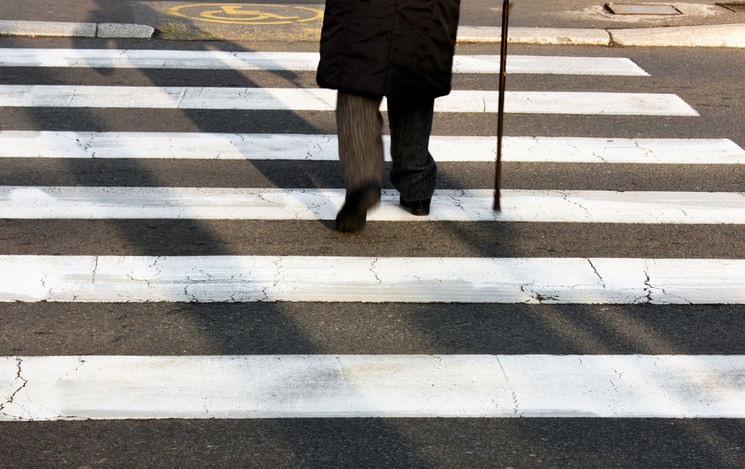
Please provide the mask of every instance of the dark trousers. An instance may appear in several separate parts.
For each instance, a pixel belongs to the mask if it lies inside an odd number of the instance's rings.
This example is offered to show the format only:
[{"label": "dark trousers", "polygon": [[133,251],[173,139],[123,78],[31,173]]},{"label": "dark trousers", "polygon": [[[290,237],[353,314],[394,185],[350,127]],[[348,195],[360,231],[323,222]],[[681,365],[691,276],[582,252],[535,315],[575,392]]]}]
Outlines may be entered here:
[{"label": "dark trousers", "polygon": [[[391,155],[393,163],[389,178],[406,201],[417,201],[430,199],[434,191],[437,170],[435,162],[428,149],[433,117],[434,99],[413,100],[388,98],[388,113],[391,138]],[[366,185],[373,184],[379,185],[384,171],[384,155],[381,134],[383,121],[379,109],[382,98],[370,98],[338,92],[336,116],[338,130],[340,162],[344,171],[346,188],[348,194]]]}]

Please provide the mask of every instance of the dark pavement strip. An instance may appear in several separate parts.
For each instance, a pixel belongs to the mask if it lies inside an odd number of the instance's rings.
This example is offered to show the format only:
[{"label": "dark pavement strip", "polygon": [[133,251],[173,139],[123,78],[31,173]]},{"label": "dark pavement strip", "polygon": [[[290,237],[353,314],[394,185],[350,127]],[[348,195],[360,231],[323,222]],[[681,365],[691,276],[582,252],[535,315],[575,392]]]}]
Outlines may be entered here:
[{"label": "dark pavement strip", "polygon": [[595,419],[591,418],[451,419],[403,419],[314,419],[109,421],[0,423],[0,436],[4,442],[0,455],[7,464],[18,468],[58,467],[62,463],[75,467],[175,467],[227,468],[244,466],[283,468],[404,467],[413,469],[448,468],[572,467],[580,469],[646,467],[656,467],[737,469],[745,465],[742,449],[745,445],[745,421],[733,419]]},{"label": "dark pavement strip", "polygon": [[[0,184],[8,186],[76,186],[181,187],[270,188],[275,187],[298,188],[343,188],[343,176],[339,163],[335,161],[194,160],[174,159],[112,159],[4,158],[0,170]],[[745,169],[742,165],[626,164],[579,163],[529,163],[511,162],[503,165],[503,187],[509,189],[564,190],[656,191],[729,192],[742,192]],[[490,162],[440,162],[438,166],[437,189],[488,189],[493,187],[494,164]],[[384,178],[384,188],[393,188],[388,179]]]},{"label": "dark pavement strip", "polygon": [[0,303],[0,320],[6,332],[0,341],[2,356],[110,355],[167,356],[213,355],[316,354],[582,354],[586,355],[623,354],[704,354],[745,355],[743,305],[556,305],[432,303],[428,304],[288,302],[270,303],[41,303]]},{"label": "dark pavement strip", "polygon": [[745,227],[741,225],[670,225],[574,223],[436,222],[370,222],[362,233],[350,235],[336,233],[333,221],[136,220],[0,220],[1,255],[226,255],[319,256],[441,257],[592,257],[745,259]]}]

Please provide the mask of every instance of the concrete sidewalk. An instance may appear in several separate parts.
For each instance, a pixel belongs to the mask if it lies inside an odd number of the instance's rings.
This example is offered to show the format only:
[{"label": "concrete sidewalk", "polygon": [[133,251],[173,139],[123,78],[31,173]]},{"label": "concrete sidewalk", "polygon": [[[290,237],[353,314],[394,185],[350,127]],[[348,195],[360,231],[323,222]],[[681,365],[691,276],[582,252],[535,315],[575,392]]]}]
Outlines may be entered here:
[{"label": "concrete sidewalk", "polygon": [[[259,5],[239,0],[224,4],[216,3],[103,0],[5,0],[0,6],[0,35],[123,38],[148,38],[194,40],[297,41],[318,41],[323,4],[298,4],[293,0],[275,1],[272,6],[265,3]],[[679,13],[672,15],[614,15],[604,7],[605,2],[589,0],[515,0],[511,13],[509,39],[511,43],[635,46],[724,47],[745,48],[745,0],[731,0],[742,3],[742,7],[726,8],[715,3],[703,3],[699,0],[679,0],[664,5],[673,5]],[[463,0],[458,42],[500,42],[501,2],[490,0]],[[280,21],[276,19],[302,18],[298,20]],[[639,1],[658,4],[662,2]]]}]

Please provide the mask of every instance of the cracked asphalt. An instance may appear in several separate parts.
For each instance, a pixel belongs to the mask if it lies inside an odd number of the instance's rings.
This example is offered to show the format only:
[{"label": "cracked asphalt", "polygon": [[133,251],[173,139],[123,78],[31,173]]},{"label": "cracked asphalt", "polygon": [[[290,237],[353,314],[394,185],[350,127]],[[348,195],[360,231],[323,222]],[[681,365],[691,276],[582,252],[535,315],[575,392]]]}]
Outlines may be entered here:
[{"label": "cracked asphalt", "polygon": [[[246,303],[38,303],[0,304],[0,348],[5,356],[103,355],[386,354],[745,354],[743,305],[632,305],[327,303],[306,302]],[[741,420],[579,419],[317,419],[18,422],[0,424],[0,466],[17,467],[243,467],[248,459],[257,467],[609,467],[744,468],[745,425]],[[331,221],[137,220],[1,220],[0,254],[79,255],[219,255],[421,257],[576,257],[585,259],[602,281],[591,259],[607,257],[745,259],[745,228],[741,225],[670,225],[461,222],[426,223],[370,222],[362,234],[338,235]],[[745,94],[741,85],[745,70],[745,51],[729,50],[522,46],[510,46],[510,54],[628,57],[652,75],[648,77],[513,75],[506,82],[509,90],[652,92],[677,94],[700,113],[701,117],[667,117],[507,115],[505,126],[507,136],[580,136],[585,137],[728,138],[745,149]],[[113,160],[48,160],[20,158],[2,161],[0,176],[3,185],[40,185],[339,188],[344,182],[337,162]],[[5,108],[0,116],[0,130],[154,131],[259,133],[277,132],[322,134],[334,131],[334,115],[326,112],[20,108]],[[685,165],[506,163],[503,169],[506,189],[648,191],[745,192],[745,168],[722,165]],[[313,72],[269,72],[0,68],[0,82],[7,84],[43,84],[191,86],[209,81],[212,86],[314,86]],[[438,189],[489,189],[492,185],[492,163],[440,163]],[[494,136],[496,115],[436,115],[434,134]],[[0,47],[164,47],[157,42],[1,38]],[[471,74],[454,78],[456,89],[498,89],[495,77]],[[309,44],[262,44],[269,49],[314,50]],[[474,45],[459,47],[459,53],[497,53],[491,47]],[[208,47],[251,50],[258,44],[212,44]],[[206,44],[169,42],[168,48],[207,48]]]}]

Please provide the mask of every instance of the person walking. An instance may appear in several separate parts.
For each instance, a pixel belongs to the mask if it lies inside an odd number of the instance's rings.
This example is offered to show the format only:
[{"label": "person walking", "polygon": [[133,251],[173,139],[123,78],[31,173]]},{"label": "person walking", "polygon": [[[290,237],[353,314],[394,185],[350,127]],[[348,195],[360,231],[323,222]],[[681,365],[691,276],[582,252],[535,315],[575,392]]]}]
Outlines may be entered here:
[{"label": "person walking", "polygon": [[346,192],[345,202],[336,219],[337,231],[357,232],[365,227],[367,210],[379,203],[384,162],[384,154],[381,134],[383,121],[380,112],[381,99],[386,96],[390,130],[392,166],[389,178],[400,194],[400,204],[415,215],[428,215],[435,186],[437,167],[428,149],[433,116],[435,98],[449,94],[451,85],[452,65],[459,16],[460,0],[327,0],[320,42],[320,58],[316,78],[319,86],[337,90],[336,118],[339,142],[339,157],[344,172]]}]

